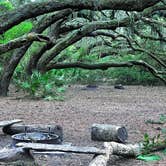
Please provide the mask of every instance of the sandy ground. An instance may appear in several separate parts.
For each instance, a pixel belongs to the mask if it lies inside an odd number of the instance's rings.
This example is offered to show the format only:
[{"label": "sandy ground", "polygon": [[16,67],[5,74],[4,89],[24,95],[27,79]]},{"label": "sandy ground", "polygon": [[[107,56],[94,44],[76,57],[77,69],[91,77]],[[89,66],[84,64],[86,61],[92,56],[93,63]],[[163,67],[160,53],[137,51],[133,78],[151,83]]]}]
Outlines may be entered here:
[{"label": "sandy ground", "polygon": [[[129,137],[128,141],[133,143],[138,142],[143,139],[143,136],[146,132],[153,136],[158,132],[150,125],[146,125],[145,121],[149,119],[158,120],[161,114],[166,114],[166,87],[154,87],[132,86],[125,87],[125,90],[119,90],[115,89],[111,86],[100,86],[96,89],[81,89],[86,86],[77,86],[70,86],[65,95],[65,101],[54,101],[32,100],[23,97],[16,100],[16,96],[23,96],[18,92],[11,91],[10,97],[4,98],[0,98],[0,120],[21,119],[26,123],[31,124],[41,123],[44,124],[60,124],[64,130],[64,142],[70,142],[74,145],[93,146],[102,147],[101,143],[91,141],[90,134],[90,128],[93,123],[103,123],[127,126]],[[63,156],[49,156],[43,155],[41,156],[37,155],[36,158],[40,166],[87,166],[93,156],[89,155],[78,155],[68,154]],[[152,166],[166,166],[166,156],[163,155],[163,159],[156,162],[144,162],[133,159],[126,159],[113,156],[108,165],[113,166]],[[0,147],[3,147],[12,141],[9,136],[6,136],[0,131]]]}]

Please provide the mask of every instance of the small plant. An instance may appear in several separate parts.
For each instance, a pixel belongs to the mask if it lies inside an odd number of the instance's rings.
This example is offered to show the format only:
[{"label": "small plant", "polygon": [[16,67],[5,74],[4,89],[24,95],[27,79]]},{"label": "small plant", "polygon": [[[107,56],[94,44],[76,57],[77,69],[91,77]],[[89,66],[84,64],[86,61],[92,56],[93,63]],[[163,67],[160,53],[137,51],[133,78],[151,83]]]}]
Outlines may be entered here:
[{"label": "small plant", "polygon": [[145,154],[149,154],[152,150],[153,148],[161,144],[162,143],[160,134],[158,134],[158,135],[151,138],[150,137],[146,132],[144,135],[143,145],[144,147],[142,153]]},{"label": "small plant", "polygon": [[[62,94],[65,92],[65,88],[62,80],[60,80],[56,78],[49,73],[43,74],[38,73],[40,72],[35,71],[31,76],[26,78],[22,77],[23,78],[18,79],[17,74],[15,74],[15,77],[14,81],[16,85],[22,89],[30,94],[30,96],[31,96],[39,98],[43,98],[46,100],[63,100]],[[18,70],[18,75],[20,75],[19,72]]]},{"label": "small plant", "polygon": [[[166,149],[164,149],[166,147],[166,129],[164,128],[161,129],[161,134],[159,134],[151,138],[148,133],[145,133],[144,136],[143,143],[143,147],[142,154],[137,157],[137,159],[141,160],[148,161],[160,160],[161,158],[160,156],[155,154],[151,154],[151,152],[153,152],[157,150],[163,150],[164,148],[163,154],[166,154]],[[162,114],[161,114],[158,121],[154,121],[150,119],[151,120],[146,121],[146,123],[154,124],[158,124],[163,125],[165,122],[166,124],[166,116]]]},{"label": "small plant", "polygon": [[155,149],[155,148],[161,145],[163,145],[163,141],[161,141],[160,136],[160,134],[158,134],[158,135],[151,138],[150,137],[147,133],[144,134],[143,147],[142,154],[141,154],[138,156],[137,157],[138,160],[149,161],[157,161],[161,159],[162,158],[158,155],[150,153],[156,150]]}]

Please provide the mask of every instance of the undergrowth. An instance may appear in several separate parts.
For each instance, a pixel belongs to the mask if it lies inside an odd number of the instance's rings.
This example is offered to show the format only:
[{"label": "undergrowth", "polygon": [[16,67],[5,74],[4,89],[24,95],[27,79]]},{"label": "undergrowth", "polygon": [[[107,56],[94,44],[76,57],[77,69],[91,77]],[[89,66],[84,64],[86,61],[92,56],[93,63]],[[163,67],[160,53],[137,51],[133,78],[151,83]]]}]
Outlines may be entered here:
[{"label": "undergrowth", "polygon": [[154,125],[163,125],[160,127],[159,127],[156,129],[160,131],[156,135],[152,137],[147,133],[144,134],[143,145],[142,154],[140,154],[137,158],[137,159],[147,161],[152,161],[161,160],[162,158],[160,154],[156,154],[153,152],[159,151],[164,155],[166,155],[166,128],[164,127],[163,126],[166,122],[166,115],[161,114],[159,118],[159,120],[155,121],[150,119],[145,122],[147,124],[152,124],[153,126],[154,130],[155,129],[157,128],[154,128]]},{"label": "undergrowth", "polygon": [[[37,49],[38,49],[38,44],[33,44],[32,48],[24,58],[17,68],[14,75],[14,82],[17,86],[30,94],[31,96],[45,98],[43,99],[50,100],[56,99],[59,100],[63,100],[63,94],[68,84],[91,84],[106,83],[110,85],[118,83],[126,85],[153,85],[158,84],[158,80],[152,76],[149,72],[142,68],[138,68],[134,67],[130,68],[112,68],[105,71],[99,70],[86,70],[73,68],[69,69],[60,69],[56,70],[54,69],[44,74],[34,71],[32,75],[30,76],[27,75],[24,68],[28,62],[29,58],[29,55]],[[86,53],[83,48],[77,49],[73,46],[71,46],[63,52],[57,61],[62,62],[60,61],[67,62],[73,62],[80,61],[86,63],[93,63],[116,62],[121,62],[133,60],[138,60],[142,58],[142,54],[135,56],[129,54],[119,57],[114,57],[108,56],[104,58],[98,58],[98,56],[94,54],[91,56],[84,54]]]}]

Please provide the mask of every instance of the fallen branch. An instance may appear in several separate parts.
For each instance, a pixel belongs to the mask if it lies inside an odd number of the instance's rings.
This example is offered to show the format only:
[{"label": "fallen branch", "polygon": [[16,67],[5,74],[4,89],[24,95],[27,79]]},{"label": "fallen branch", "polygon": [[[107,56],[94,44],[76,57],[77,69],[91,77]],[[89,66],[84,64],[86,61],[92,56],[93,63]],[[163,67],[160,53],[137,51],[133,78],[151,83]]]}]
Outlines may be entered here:
[{"label": "fallen branch", "polygon": [[97,147],[85,147],[77,146],[61,145],[46,144],[36,143],[19,143],[15,145],[18,147],[22,147],[24,149],[29,149],[37,151],[51,151],[68,152],[73,153],[90,154],[96,154],[94,155],[104,154],[106,153],[105,150],[96,148]]},{"label": "fallen branch", "polygon": [[105,151],[106,149],[106,154],[100,155],[95,156],[93,160],[90,162],[89,166],[107,166],[107,163],[109,159],[110,154],[112,154],[112,147],[108,145],[110,144],[106,142],[104,144]]},{"label": "fallen branch", "polygon": [[[104,144],[104,148],[100,149],[95,147],[83,147],[79,146],[63,145],[43,144],[39,143],[20,143],[16,144],[17,149],[9,149],[1,150],[0,153],[0,161],[14,161],[22,159],[22,160],[27,159],[25,160],[29,159],[31,160],[34,158],[29,154],[30,150],[33,150],[37,152],[48,152],[46,153],[53,152],[63,152],[70,153],[89,154],[94,154],[94,157],[89,166],[106,166],[108,161],[109,161],[110,155],[116,155],[126,157],[136,157],[139,155],[141,155],[145,148],[142,143],[133,145],[131,144],[123,144],[115,142],[105,142]],[[152,152],[164,149],[166,148],[166,143],[164,142],[148,148],[149,152]],[[25,156],[28,155],[27,157]]]},{"label": "fallen branch", "polygon": [[[90,162],[89,166],[107,166],[107,163],[109,160],[110,155],[116,155],[125,157],[129,158],[134,157],[134,158],[142,154],[145,149],[143,148],[145,148],[142,143],[138,144],[133,144],[135,145],[129,144],[122,144],[115,142],[105,142],[104,145],[106,152],[106,154],[105,154],[94,156],[93,160]],[[166,144],[164,141],[163,143],[155,145],[151,147],[149,147],[148,152],[153,152],[162,150],[166,148]]]},{"label": "fallen branch", "polygon": [[6,127],[7,126],[8,127],[14,124],[22,122],[22,120],[17,119],[15,120],[1,121],[0,123],[0,127]]},{"label": "fallen branch", "polygon": [[140,154],[140,146],[138,145],[126,145],[114,142],[105,142],[104,145],[106,152],[106,154],[94,156],[94,159],[90,162],[89,166],[107,166],[107,162],[109,161],[110,155],[121,155],[127,157],[125,156],[129,157],[138,156],[136,155]]}]

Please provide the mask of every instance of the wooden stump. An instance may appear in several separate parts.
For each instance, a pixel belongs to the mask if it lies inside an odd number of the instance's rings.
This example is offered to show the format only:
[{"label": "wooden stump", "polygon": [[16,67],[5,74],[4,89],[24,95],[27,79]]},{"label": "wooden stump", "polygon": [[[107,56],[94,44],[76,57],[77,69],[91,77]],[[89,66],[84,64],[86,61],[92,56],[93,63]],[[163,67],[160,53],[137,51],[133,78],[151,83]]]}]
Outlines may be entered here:
[{"label": "wooden stump", "polygon": [[112,141],[124,143],[127,139],[128,138],[128,134],[126,128],[124,127],[117,126],[113,125],[103,124],[93,124],[91,128],[91,139],[95,141],[111,142]]}]

